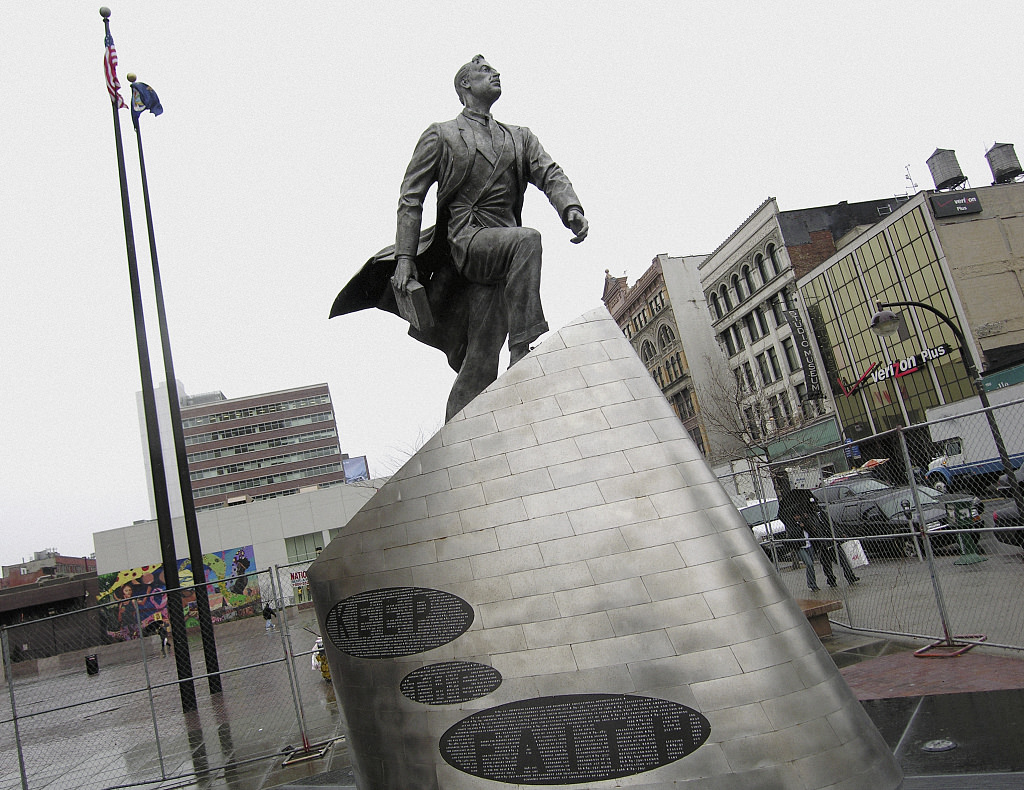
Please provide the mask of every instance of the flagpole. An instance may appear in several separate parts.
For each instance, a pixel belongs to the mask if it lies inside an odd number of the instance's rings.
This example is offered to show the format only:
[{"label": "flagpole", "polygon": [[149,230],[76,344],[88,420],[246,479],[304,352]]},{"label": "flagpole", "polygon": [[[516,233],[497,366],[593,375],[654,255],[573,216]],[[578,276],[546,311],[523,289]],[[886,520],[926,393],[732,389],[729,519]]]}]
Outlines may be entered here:
[{"label": "flagpole", "polygon": [[[112,91],[111,98],[122,210],[142,389],[143,402],[162,562],[167,596],[172,639],[182,708],[185,713],[197,711],[197,704],[181,596],[169,503],[157,418],[155,399],[143,310],[127,183],[120,123],[116,76],[111,80],[108,75],[108,89]],[[99,11],[105,25],[105,47],[113,48],[109,25],[110,10],[103,6]]]},{"label": "flagpole", "polygon": [[[177,382],[174,370],[159,267],[139,118],[139,113],[133,111],[133,123],[136,133],[148,235],[165,377],[167,383],[170,414],[178,477],[184,513],[185,528],[193,577],[199,623],[210,693],[221,693],[222,686],[205,574],[205,566],[198,527],[177,389]],[[134,88],[135,74],[128,74],[127,78]]]}]

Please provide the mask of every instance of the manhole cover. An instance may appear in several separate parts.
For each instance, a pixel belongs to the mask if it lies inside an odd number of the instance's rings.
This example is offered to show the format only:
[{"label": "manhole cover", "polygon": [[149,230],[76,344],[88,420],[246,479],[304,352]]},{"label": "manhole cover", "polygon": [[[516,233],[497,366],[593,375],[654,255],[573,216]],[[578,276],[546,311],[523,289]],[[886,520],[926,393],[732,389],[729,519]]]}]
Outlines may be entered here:
[{"label": "manhole cover", "polygon": [[954,741],[947,739],[933,739],[923,744],[922,749],[928,752],[942,752],[951,750],[957,747],[957,745]]}]

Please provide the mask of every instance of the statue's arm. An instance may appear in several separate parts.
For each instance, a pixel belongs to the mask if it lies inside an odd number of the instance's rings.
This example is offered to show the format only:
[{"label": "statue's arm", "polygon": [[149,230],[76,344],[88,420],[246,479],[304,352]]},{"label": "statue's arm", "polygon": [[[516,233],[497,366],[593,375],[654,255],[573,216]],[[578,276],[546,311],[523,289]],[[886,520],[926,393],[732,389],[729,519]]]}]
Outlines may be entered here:
[{"label": "statue's arm", "polygon": [[574,232],[573,243],[579,243],[586,238],[589,228],[581,203],[573,188],[571,183],[561,168],[546,152],[538,139],[529,129],[524,127],[524,151],[529,181],[542,190],[558,213],[564,225]]},{"label": "statue's arm", "polygon": [[402,183],[398,208],[395,252],[397,265],[393,280],[396,287],[404,290],[410,279],[416,279],[417,274],[414,259],[418,246],[422,222],[423,204],[430,187],[436,182],[441,153],[441,139],[437,124],[433,124],[421,136],[416,146]]}]

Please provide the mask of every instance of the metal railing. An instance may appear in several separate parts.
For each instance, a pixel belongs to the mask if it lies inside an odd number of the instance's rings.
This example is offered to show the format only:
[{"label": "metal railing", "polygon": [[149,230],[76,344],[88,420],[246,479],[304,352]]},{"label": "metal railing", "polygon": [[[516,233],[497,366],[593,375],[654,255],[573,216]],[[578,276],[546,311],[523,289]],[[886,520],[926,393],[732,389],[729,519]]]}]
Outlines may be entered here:
[{"label": "metal railing", "polygon": [[[308,562],[256,572],[207,585],[219,658],[220,692],[210,692],[202,671],[182,680],[171,639],[164,640],[168,597],[163,589],[0,629],[3,652],[4,684],[0,701],[0,789],[129,787],[222,774],[257,761],[280,760],[309,752],[340,737],[340,722],[331,688],[310,656],[315,655],[316,621],[300,590]],[[192,668],[203,666],[202,625],[188,628],[187,641]],[[178,689],[183,682],[195,684],[197,709],[184,709]],[[190,624],[188,605],[194,587],[180,588]],[[263,618],[265,603],[274,611],[269,620]]]}]

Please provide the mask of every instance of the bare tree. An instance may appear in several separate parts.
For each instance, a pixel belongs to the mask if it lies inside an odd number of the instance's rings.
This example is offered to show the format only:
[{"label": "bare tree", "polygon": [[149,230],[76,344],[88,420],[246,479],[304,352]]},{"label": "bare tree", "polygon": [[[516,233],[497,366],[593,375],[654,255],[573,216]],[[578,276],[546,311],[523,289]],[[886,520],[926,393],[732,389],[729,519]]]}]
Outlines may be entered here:
[{"label": "bare tree", "polygon": [[769,446],[776,441],[805,423],[803,412],[790,402],[784,390],[759,385],[750,366],[742,365],[732,370],[706,354],[703,359],[705,371],[699,382],[695,381],[701,416],[706,432],[711,436],[717,436],[720,442],[747,449],[747,458],[756,457],[770,464]]}]

